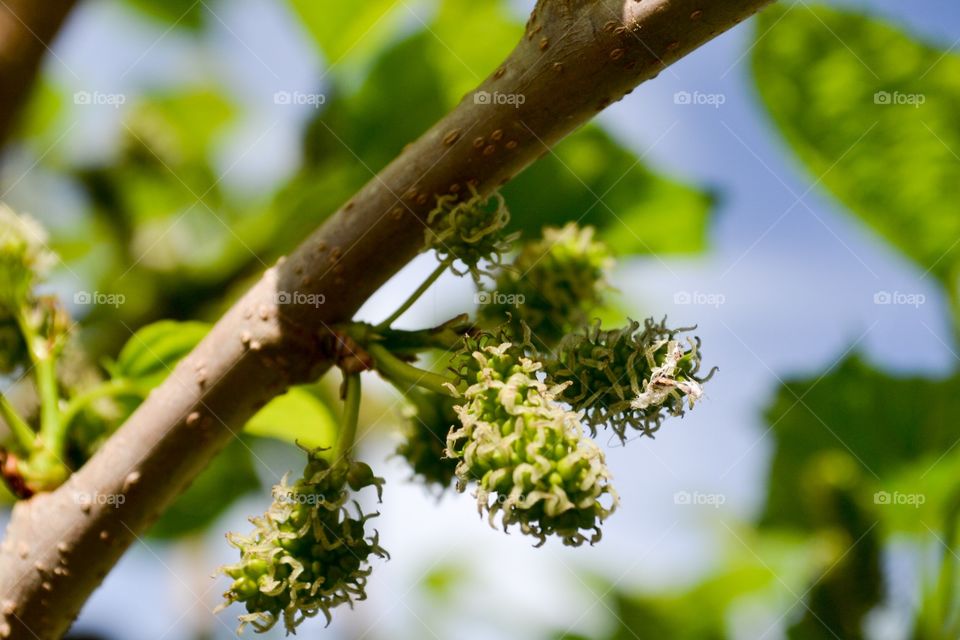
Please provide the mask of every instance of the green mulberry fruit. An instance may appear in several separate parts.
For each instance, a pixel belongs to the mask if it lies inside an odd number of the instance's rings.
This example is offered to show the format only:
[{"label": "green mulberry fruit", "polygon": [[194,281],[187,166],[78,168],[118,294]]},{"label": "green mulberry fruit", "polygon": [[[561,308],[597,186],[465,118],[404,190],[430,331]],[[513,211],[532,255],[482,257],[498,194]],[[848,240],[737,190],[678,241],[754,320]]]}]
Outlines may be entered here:
[{"label": "green mulberry fruit", "polygon": [[[482,275],[491,273],[486,269],[501,267],[504,253],[510,250],[511,244],[518,234],[505,235],[504,230],[511,218],[503,197],[496,192],[488,199],[474,193],[473,197],[464,201],[457,201],[457,197],[452,195],[439,197],[437,206],[427,217],[426,246],[435,250],[441,262],[449,262],[453,271],[458,275],[471,274],[476,282]],[[465,266],[465,272],[455,266],[456,261]]]},{"label": "green mulberry fruit", "polygon": [[285,478],[273,489],[273,502],[265,515],[250,519],[256,529],[248,536],[227,534],[231,544],[241,551],[241,560],[221,570],[235,581],[224,595],[226,606],[234,602],[244,602],[248,613],[240,616],[241,630],[248,622],[258,631],[270,630],[281,617],[288,632],[292,632],[305,619],[322,612],[329,622],[333,607],[365,599],[365,587],[372,556],[387,557],[386,551],[380,547],[377,532],[366,533],[366,521],[377,514],[364,515],[355,501],[355,516],[345,507],[352,491],[375,485],[379,494],[383,480],[375,477],[367,464],[346,460],[332,465],[321,457],[318,450],[311,453],[303,476],[292,485],[288,485]]},{"label": "green mulberry fruit", "polygon": [[583,433],[578,414],[565,409],[556,399],[561,387],[548,387],[536,377],[542,364],[524,356],[512,343],[485,346],[469,356],[474,362],[473,366],[463,365],[460,370],[464,372],[475,369],[472,382],[460,393],[461,401],[456,409],[461,425],[448,435],[448,453],[459,461],[456,471],[459,491],[475,481],[479,511],[488,513],[491,526],[499,514],[504,530],[517,523],[523,533],[539,538],[538,547],[551,535],[559,536],[566,545],[577,546],[588,540],[591,544],[601,539],[600,525],[614,510],[618,502],[602,450]]},{"label": "green mulberry fruit", "polygon": [[556,357],[546,362],[547,382],[564,387],[558,396],[560,400],[583,412],[593,434],[599,426],[609,425],[622,440],[626,440],[628,429],[637,429],[644,435],[653,435],[665,417],[682,415],[686,405],[692,406],[702,395],[702,385],[710,376],[698,377],[701,361],[698,339],[678,340],[677,335],[688,329],[669,329],[663,320],[659,323],[648,318],[641,329],[640,323],[632,321],[622,328],[604,331],[597,325],[580,333],[568,335],[558,347]]},{"label": "green mulberry fruit", "polygon": [[408,461],[416,477],[420,478],[429,486],[443,490],[451,486],[455,473],[457,461],[446,456],[446,447],[447,435],[458,420],[456,412],[454,399],[437,393],[412,389],[406,396],[409,404],[405,412],[407,420],[403,430],[404,439],[398,447],[396,453]]},{"label": "green mulberry fruit", "polygon": [[495,292],[487,294],[488,299],[480,310],[480,321],[489,326],[501,324],[509,315],[508,326],[513,337],[520,338],[523,334],[523,324],[530,328],[535,343],[551,348],[567,333],[586,324],[595,310],[603,304],[605,291],[609,289],[606,279],[614,261],[606,245],[594,239],[594,230],[590,227],[580,228],[573,222],[561,228],[545,228],[542,239],[524,244],[510,268],[503,270],[497,279]]}]

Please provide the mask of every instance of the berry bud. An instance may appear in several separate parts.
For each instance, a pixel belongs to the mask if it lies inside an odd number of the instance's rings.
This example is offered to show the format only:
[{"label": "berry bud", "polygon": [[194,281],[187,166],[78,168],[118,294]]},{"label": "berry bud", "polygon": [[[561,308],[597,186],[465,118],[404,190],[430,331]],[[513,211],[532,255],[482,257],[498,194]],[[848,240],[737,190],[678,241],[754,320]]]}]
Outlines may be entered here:
[{"label": "berry bud", "polygon": [[591,313],[603,304],[603,294],[608,288],[606,277],[613,263],[612,255],[604,244],[593,239],[594,230],[590,227],[581,229],[573,222],[561,228],[545,228],[542,239],[525,244],[509,269],[505,269],[498,275],[496,295],[491,297],[490,303],[482,306],[479,313],[481,321],[488,325],[500,325],[508,316],[510,336],[518,340],[524,333],[523,325],[528,326],[536,343],[552,347],[567,333],[587,323]]},{"label": "berry bud", "polygon": [[581,333],[568,335],[558,347],[556,358],[546,363],[547,382],[563,386],[558,396],[560,400],[585,413],[587,422],[593,433],[600,426],[608,424],[621,439],[625,440],[628,427],[638,430],[645,435],[653,435],[665,417],[683,415],[685,402],[691,407],[702,395],[702,385],[712,374],[702,378],[697,376],[701,363],[698,339],[688,339],[686,345],[675,337],[685,329],[667,329],[665,320],[658,323],[649,318],[641,331],[639,322],[630,321],[624,328],[602,331],[598,325]]},{"label": "berry bud", "polygon": [[412,389],[406,396],[410,404],[404,411],[408,419],[403,430],[404,441],[398,446],[396,453],[407,460],[416,475],[421,478],[428,486],[435,487],[442,491],[450,486],[455,475],[456,461],[446,456],[446,443],[448,434],[458,420],[455,409],[455,401],[450,397],[435,393]]},{"label": "berry bud", "polygon": [[363,463],[344,461],[331,465],[317,455],[319,451],[309,454],[309,462],[302,478],[289,486],[285,478],[273,489],[274,500],[265,515],[250,519],[256,529],[247,537],[228,533],[230,543],[241,551],[240,563],[221,568],[222,572],[234,579],[223,606],[242,601],[249,613],[240,616],[240,631],[248,622],[258,631],[267,631],[282,617],[287,631],[292,633],[304,619],[322,612],[329,622],[332,608],[366,598],[365,589],[371,556],[386,557],[386,552],[379,546],[377,533],[366,535],[365,522],[376,514],[364,515],[355,503],[356,515],[352,516],[345,506],[350,496],[347,486],[356,491],[372,485],[380,489],[383,480],[374,476],[370,467]]},{"label": "berry bud", "polygon": [[[615,510],[618,501],[601,449],[582,433],[579,414],[566,410],[556,399],[560,389],[548,387],[536,377],[541,364],[526,357],[511,342],[495,346],[487,346],[471,355],[477,369],[477,382],[463,390],[461,403],[456,409],[461,425],[448,435],[448,453],[460,460],[456,470],[459,490],[464,490],[469,482],[477,481],[476,495],[480,512],[488,511],[491,526],[499,513],[504,530],[517,523],[522,532],[537,537],[542,545],[549,535],[557,535],[568,545],[577,546],[588,540],[593,543],[600,539],[600,523]],[[593,530],[590,539],[583,532]]]},{"label": "berry bud", "polygon": [[489,272],[480,266],[483,262],[495,267],[501,266],[503,254],[510,249],[511,242],[516,238],[516,234],[507,235],[503,232],[511,217],[502,196],[498,193],[486,199],[475,193],[469,200],[458,202],[456,196],[450,195],[439,197],[437,206],[427,217],[426,246],[435,250],[440,261],[458,261],[467,269],[461,272],[453,265],[452,270],[459,275],[471,274],[475,281],[479,281],[480,276]]}]

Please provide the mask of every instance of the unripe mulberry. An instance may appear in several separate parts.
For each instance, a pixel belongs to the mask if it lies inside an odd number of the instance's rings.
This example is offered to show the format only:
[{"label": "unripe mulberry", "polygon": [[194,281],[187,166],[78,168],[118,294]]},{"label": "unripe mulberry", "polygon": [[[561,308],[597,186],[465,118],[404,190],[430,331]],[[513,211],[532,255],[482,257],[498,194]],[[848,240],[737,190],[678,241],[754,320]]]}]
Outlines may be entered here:
[{"label": "unripe mulberry", "polygon": [[[458,201],[456,196],[449,195],[438,197],[437,207],[427,217],[426,246],[435,250],[440,261],[450,261],[452,270],[459,275],[471,274],[475,281],[479,281],[482,274],[490,274],[489,269],[500,267],[504,253],[510,250],[511,242],[516,238],[516,234],[507,235],[504,230],[511,218],[503,198],[498,192],[485,199],[475,192],[473,197],[464,201]],[[463,266],[465,270],[458,268],[457,263]]]},{"label": "unripe mulberry", "polygon": [[548,382],[564,386],[557,397],[575,409],[584,411],[587,422],[594,433],[598,427],[608,424],[623,441],[627,438],[628,428],[638,430],[645,435],[653,435],[665,417],[683,415],[686,404],[691,407],[702,395],[702,385],[710,376],[698,377],[701,361],[698,339],[677,340],[677,335],[686,329],[669,329],[663,320],[659,323],[648,318],[641,329],[639,322],[631,321],[621,329],[603,330],[597,325],[580,333],[568,335],[559,345],[555,359],[548,360],[545,367]]},{"label": "unripe mulberry", "polygon": [[498,514],[505,530],[517,523],[522,532],[539,539],[538,547],[551,535],[559,536],[566,545],[577,546],[586,541],[593,543],[600,539],[600,523],[616,509],[617,501],[602,450],[582,432],[579,414],[567,410],[556,400],[561,388],[547,386],[536,377],[541,364],[523,356],[511,342],[487,347],[470,354],[476,365],[475,381],[463,390],[461,403],[456,408],[461,425],[448,435],[448,453],[460,460],[457,468],[458,488],[462,491],[475,480],[478,510],[487,512],[492,526]]},{"label": "unripe mulberry", "polygon": [[604,303],[603,293],[610,288],[605,279],[614,261],[607,247],[594,239],[594,230],[590,227],[580,228],[573,222],[561,228],[545,228],[542,239],[524,244],[510,268],[503,270],[497,278],[496,291],[489,304],[484,304],[479,311],[480,320],[487,325],[498,325],[509,317],[508,327],[512,336],[518,340],[523,334],[523,325],[529,328],[535,344],[551,348],[567,333],[587,323],[592,313]]},{"label": "unripe mulberry", "polygon": [[386,552],[379,545],[377,532],[367,535],[366,521],[377,514],[364,515],[355,501],[355,516],[346,507],[351,491],[374,485],[379,493],[382,479],[376,478],[368,466],[359,462],[342,461],[332,465],[314,452],[310,454],[303,476],[290,486],[285,478],[273,489],[273,502],[265,515],[250,519],[256,529],[248,536],[227,534],[231,544],[240,550],[241,560],[221,570],[235,580],[225,595],[225,606],[235,602],[244,602],[248,613],[240,616],[240,631],[248,622],[258,631],[267,631],[282,618],[288,632],[292,632],[305,619],[322,612],[329,622],[333,607],[365,599],[365,587],[372,556],[386,557]]}]

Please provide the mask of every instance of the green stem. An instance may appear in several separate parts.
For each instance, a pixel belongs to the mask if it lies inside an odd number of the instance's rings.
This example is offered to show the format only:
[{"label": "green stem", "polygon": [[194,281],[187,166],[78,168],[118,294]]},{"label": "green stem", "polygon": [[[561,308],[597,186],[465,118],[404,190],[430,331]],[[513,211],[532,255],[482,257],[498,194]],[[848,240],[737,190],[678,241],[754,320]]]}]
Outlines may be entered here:
[{"label": "green stem", "polygon": [[445,395],[450,395],[450,390],[444,385],[455,382],[443,375],[423,370],[402,361],[381,344],[373,343],[366,346],[368,353],[374,358],[376,369],[386,378],[402,389],[405,384],[407,389],[417,386]]},{"label": "green stem", "polygon": [[59,391],[56,376],[55,362],[52,356],[48,355],[37,359],[36,365],[37,385],[40,399],[41,418],[40,423],[40,434],[46,448],[59,455],[63,452],[66,438],[66,431],[60,420],[59,401]]},{"label": "green stem", "polygon": [[360,373],[350,373],[345,379],[344,411],[340,431],[333,454],[333,462],[338,462],[349,456],[356,438],[359,416],[360,402],[362,393]]},{"label": "green stem", "polygon": [[446,270],[450,264],[450,260],[443,260],[438,266],[406,301],[392,314],[386,319],[376,326],[375,330],[382,330],[387,328],[407,311]]},{"label": "green stem", "polygon": [[18,413],[3,394],[0,394],[0,414],[3,418],[25,453],[29,454],[33,452],[36,446],[36,435],[34,431]]},{"label": "green stem", "polygon": [[44,448],[59,454],[65,440],[65,432],[61,428],[59,416],[59,391],[56,376],[55,359],[44,339],[38,336],[22,308],[16,315],[30,357],[35,369],[37,391],[40,401],[40,435]]},{"label": "green stem", "polygon": [[61,416],[64,431],[68,431],[72,422],[81,411],[94,401],[105,397],[126,396],[143,396],[144,390],[137,384],[127,379],[112,379],[101,383],[73,397],[67,404]]}]

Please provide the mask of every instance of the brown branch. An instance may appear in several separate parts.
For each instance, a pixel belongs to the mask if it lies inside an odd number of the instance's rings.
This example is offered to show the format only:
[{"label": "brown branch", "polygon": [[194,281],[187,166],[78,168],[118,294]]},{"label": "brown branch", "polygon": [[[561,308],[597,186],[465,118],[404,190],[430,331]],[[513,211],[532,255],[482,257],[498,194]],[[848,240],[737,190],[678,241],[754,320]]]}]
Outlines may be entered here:
[{"label": "brown branch", "polygon": [[[2,629],[16,638],[56,638],[64,633],[84,602],[136,536],[143,532],[261,405],[291,385],[314,379],[328,367],[333,343],[329,325],[348,319],[374,291],[422,249],[424,234],[422,220],[441,194],[493,191],[546,152],[546,148],[676,60],[754,13],[770,0],[541,0],[527,25],[525,36],[509,57],[482,85],[375,177],[287,259],[279,261],[217,324],[211,333],[150,396],[101,450],[60,489],[17,504],[0,557],[0,594]],[[276,305],[278,291],[324,295],[326,305]],[[520,106],[475,99],[481,92],[523,95]],[[77,499],[96,494],[125,496],[120,506]]]},{"label": "brown branch", "polygon": [[4,143],[16,123],[16,119],[28,97],[41,63],[60,27],[74,5],[76,0],[1,0],[0,5],[0,144]]}]

